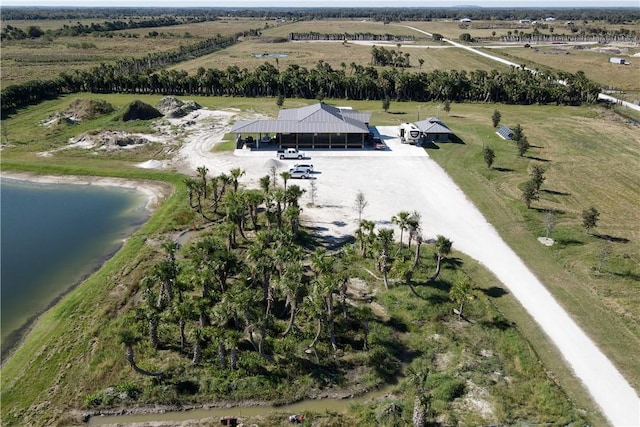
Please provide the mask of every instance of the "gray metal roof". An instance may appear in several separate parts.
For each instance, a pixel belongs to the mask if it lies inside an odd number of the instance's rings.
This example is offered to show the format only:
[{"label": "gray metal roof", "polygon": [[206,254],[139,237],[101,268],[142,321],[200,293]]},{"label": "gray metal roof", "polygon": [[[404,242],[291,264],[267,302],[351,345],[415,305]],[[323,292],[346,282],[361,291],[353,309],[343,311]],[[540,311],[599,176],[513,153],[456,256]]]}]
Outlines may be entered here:
[{"label": "gray metal roof", "polygon": [[358,133],[369,133],[368,125],[371,113],[361,113],[354,109],[333,107],[323,103],[293,109],[285,109],[280,111],[277,120],[261,120],[239,121],[232,126],[231,133]]},{"label": "gray metal roof", "polygon": [[425,120],[421,121],[415,123],[416,125],[423,133],[428,134],[438,133],[439,134],[453,134],[454,132],[452,131],[438,119],[434,117],[430,117]]}]

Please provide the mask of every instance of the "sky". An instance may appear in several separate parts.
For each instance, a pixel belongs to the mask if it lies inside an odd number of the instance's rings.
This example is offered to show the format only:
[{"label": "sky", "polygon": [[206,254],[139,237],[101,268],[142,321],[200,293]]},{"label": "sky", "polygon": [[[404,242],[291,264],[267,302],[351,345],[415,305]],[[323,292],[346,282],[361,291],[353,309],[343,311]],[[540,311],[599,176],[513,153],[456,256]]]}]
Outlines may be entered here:
[{"label": "sky", "polygon": [[173,0],[24,0],[0,0],[2,6],[68,6],[91,7],[229,7],[245,8],[243,7],[334,7],[338,8],[351,7],[419,7],[423,8],[436,7],[452,7],[462,5],[470,5],[486,7],[500,7],[515,8],[519,7],[534,8],[564,7],[575,8],[593,7],[600,8],[625,7],[632,7],[640,9],[640,0],[555,0],[511,0],[507,1],[499,0],[353,0],[346,1],[342,0],[271,0],[267,1],[251,0],[234,0],[230,1],[208,0],[184,0],[177,2]]}]

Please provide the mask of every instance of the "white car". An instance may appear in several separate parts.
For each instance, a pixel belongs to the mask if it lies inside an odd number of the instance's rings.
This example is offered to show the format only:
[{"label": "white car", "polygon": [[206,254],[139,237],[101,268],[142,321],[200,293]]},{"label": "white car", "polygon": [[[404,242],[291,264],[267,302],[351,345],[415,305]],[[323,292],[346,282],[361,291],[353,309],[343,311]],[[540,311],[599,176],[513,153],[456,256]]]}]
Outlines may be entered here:
[{"label": "white car", "polygon": [[305,164],[297,163],[299,164],[295,164],[291,169],[290,167],[290,172],[296,170],[305,170],[312,174],[313,170],[313,165],[311,164]]},{"label": "white car", "polygon": [[305,169],[291,169],[289,172],[291,178],[296,179],[305,179],[309,178],[309,171]]}]

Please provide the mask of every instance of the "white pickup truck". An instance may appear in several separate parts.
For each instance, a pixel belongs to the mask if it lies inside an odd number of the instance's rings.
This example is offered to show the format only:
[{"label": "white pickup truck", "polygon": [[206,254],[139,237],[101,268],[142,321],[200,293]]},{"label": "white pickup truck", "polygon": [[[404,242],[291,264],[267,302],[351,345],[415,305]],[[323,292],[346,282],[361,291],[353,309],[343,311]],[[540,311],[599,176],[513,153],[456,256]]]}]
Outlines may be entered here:
[{"label": "white pickup truck", "polygon": [[278,159],[301,159],[305,158],[305,153],[301,152],[294,148],[287,148],[282,150],[278,150],[277,155]]}]

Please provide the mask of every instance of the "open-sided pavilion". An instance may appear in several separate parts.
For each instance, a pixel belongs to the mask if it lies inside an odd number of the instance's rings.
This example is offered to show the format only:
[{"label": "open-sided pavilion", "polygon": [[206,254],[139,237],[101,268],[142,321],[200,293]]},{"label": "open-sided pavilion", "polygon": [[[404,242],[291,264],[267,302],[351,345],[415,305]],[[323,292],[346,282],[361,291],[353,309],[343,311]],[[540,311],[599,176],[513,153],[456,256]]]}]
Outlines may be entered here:
[{"label": "open-sided pavilion", "polygon": [[276,143],[279,148],[327,148],[331,149],[364,148],[370,139],[370,133],[369,124],[371,113],[363,113],[349,107],[336,107],[321,103],[299,108],[280,110],[278,118],[274,120],[254,120],[238,121],[232,126],[231,133],[235,134],[239,145],[254,141],[256,149],[267,143]]}]

